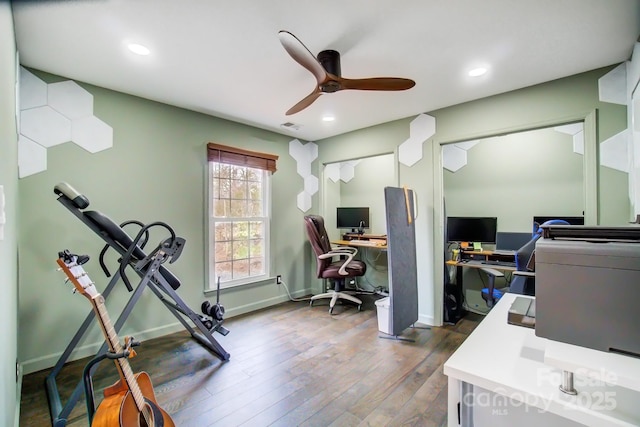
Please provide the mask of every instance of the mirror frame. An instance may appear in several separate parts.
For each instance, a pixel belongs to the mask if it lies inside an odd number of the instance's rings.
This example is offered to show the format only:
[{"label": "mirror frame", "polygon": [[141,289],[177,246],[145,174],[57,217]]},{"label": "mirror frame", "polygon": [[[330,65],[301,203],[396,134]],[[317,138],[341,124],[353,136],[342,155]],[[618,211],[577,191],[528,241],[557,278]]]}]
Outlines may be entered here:
[{"label": "mirror frame", "polygon": [[444,275],[444,269],[437,266],[444,266],[444,199],[442,153],[442,145],[509,134],[563,125],[571,123],[583,122],[584,126],[583,190],[584,194],[585,224],[590,225],[597,225],[599,220],[599,160],[597,134],[597,108],[589,112],[578,115],[537,123],[521,125],[474,134],[465,135],[454,139],[442,140],[434,138],[432,146],[432,153],[434,177],[433,199],[434,213],[433,221],[434,231],[434,242],[433,246],[434,254],[434,318],[435,326],[443,326]]}]

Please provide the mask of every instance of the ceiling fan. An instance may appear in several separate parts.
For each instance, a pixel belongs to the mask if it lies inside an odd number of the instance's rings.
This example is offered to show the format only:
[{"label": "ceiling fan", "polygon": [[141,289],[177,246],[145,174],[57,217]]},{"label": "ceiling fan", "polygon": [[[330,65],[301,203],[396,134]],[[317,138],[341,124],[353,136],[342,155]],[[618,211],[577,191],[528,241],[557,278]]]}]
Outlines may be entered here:
[{"label": "ceiling fan", "polygon": [[312,92],[288,110],[285,115],[291,115],[301,111],[310,105],[324,93],[332,93],[342,90],[350,89],[355,90],[386,91],[396,91],[409,89],[415,86],[415,81],[403,78],[387,77],[382,77],[351,79],[341,77],[340,54],[334,50],[323,50],[315,57],[306,47],[303,43],[290,32],[282,30],[278,34],[280,41],[285,49],[293,59],[313,74],[317,81],[317,86]]}]

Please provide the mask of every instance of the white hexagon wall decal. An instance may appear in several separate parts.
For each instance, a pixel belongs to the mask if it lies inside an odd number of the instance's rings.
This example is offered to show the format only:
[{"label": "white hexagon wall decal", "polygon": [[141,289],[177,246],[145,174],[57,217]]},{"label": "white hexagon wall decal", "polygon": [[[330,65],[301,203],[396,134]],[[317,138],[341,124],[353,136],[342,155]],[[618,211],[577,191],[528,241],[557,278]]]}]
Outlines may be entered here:
[{"label": "white hexagon wall decal", "polygon": [[467,151],[474,147],[476,145],[480,143],[480,141],[478,140],[470,140],[468,141],[460,142],[453,144],[457,147],[463,150]]},{"label": "white hexagon wall decal", "polygon": [[410,137],[415,138],[424,142],[426,140],[435,134],[436,126],[435,128],[436,123],[434,117],[424,114],[419,114],[415,119],[410,122]]},{"label": "white hexagon wall decal", "polygon": [[308,142],[305,146],[305,147],[307,151],[307,158],[309,162],[313,162],[318,156],[318,145],[312,142]]},{"label": "white hexagon wall decal", "polygon": [[75,82],[69,80],[48,85],[48,104],[62,114],[71,120],[93,115],[93,96]]},{"label": "white hexagon wall decal", "polygon": [[113,143],[113,129],[95,116],[91,116],[78,119],[72,121],[72,138],[73,142],[91,153],[95,153],[112,147]]},{"label": "white hexagon wall decal", "polygon": [[44,106],[21,111],[21,134],[27,137],[45,147],[51,147],[71,140],[71,121],[60,113],[48,106]]},{"label": "white hexagon wall decal", "polygon": [[310,175],[304,178],[304,191],[312,195],[316,194],[318,191],[319,186],[319,182],[318,178],[312,175]]},{"label": "white hexagon wall decal", "polygon": [[311,208],[312,204],[312,199],[310,194],[303,191],[304,192],[300,192],[297,196],[297,206],[301,211],[306,212]]},{"label": "white hexagon wall decal", "polygon": [[20,98],[19,102],[21,111],[22,110],[43,106],[47,104],[47,84],[23,67],[20,67],[20,77],[19,75],[20,83]]},{"label": "white hexagon wall decal", "polygon": [[[46,169],[46,152],[42,153],[43,149],[71,141],[92,153],[113,147],[113,129],[93,115],[93,95],[72,81],[65,81],[48,85],[24,68],[20,66],[20,85],[19,89],[20,113],[19,128],[20,138],[24,138],[19,154],[18,162],[21,166],[19,172],[20,178]],[[24,156],[34,156],[33,162]],[[33,144],[41,146],[35,148]]]},{"label": "white hexagon wall decal", "polygon": [[355,175],[355,166],[350,162],[346,162],[341,165],[340,172],[340,179],[344,182],[346,183],[353,179]]},{"label": "white hexagon wall decal", "polygon": [[19,178],[21,178],[47,170],[47,155],[46,148],[40,145],[21,134],[18,141],[18,166]]},{"label": "white hexagon wall decal", "polygon": [[296,161],[296,167],[297,173],[304,179],[304,191],[298,194],[297,201],[298,208],[305,212],[311,208],[312,201],[311,196],[318,191],[318,179],[312,174],[311,169],[312,162],[318,157],[318,149],[317,144],[310,142],[303,145],[297,138],[289,142],[289,153]]},{"label": "white hexagon wall decal", "polygon": [[298,139],[295,139],[290,141],[289,146],[289,154],[297,161],[301,160],[306,157],[303,146]]},{"label": "white hexagon wall decal", "polygon": [[435,134],[436,130],[436,123],[434,117],[424,114],[420,114],[410,122],[409,137],[406,141],[399,145],[398,156],[399,162],[408,166],[412,166],[419,161],[423,157],[422,144],[429,138]]},{"label": "white hexagon wall decal", "polygon": [[625,130],[607,139],[600,144],[600,161],[601,165],[623,172],[628,173],[630,168],[629,162],[628,141],[628,130]]},{"label": "white hexagon wall decal", "polygon": [[564,125],[554,127],[553,129],[558,132],[567,134],[572,135],[574,135],[582,131],[583,131],[584,126],[582,122],[577,122],[579,123],[575,123]]},{"label": "white hexagon wall decal", "polygon": [[423,157],[423,153],[422,149],[423,141],[411,137],[408,139],[398,147],[398,158],[399,162],[407,166],[411,167],[416,163]]},{"label": "white hexagon wall decal", "polygon": [[627,105],[627,62],[621,64],[600,78],[598,81],[599,101],[613,103],[623,105]]},{"label": "white hexagon wall decal", "polygon": [[325,176],[335,183],[339,180],[340,180],[340,163],[330,163],[332,164],[327,164],[324,169]]},{"label": "white hexagon wall decal", "polygon": [[446,145],[442,147],[442,155],[443,167],[452,172],[456,172],[467,164],[467,151],[456,146],[458,144],[452,144],[450,145]]},{"label": "white hexagon wall decal", "polygon": [[304,160],[296,162],[296,170],[298,174],[304,178],[305,177],[311,175],[311,162],[307,162],[305,158]]},{"label": "white hexagon wall decal", "polygon": [[584,133],[585,132],[581,131],[572,136],[573,140],[573,151],[576,153],[584,155]]}]

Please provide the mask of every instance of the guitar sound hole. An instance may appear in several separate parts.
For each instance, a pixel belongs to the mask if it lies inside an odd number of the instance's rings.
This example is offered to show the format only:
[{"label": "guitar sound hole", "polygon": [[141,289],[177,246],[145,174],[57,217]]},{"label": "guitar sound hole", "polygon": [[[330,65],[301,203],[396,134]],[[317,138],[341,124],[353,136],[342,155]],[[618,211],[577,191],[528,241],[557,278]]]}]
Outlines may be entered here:
[{"label": "guitar sound hole", "polygon": [[[140,413],[140,419],[139,423],[141,427],[164,427],[164,419],[162,414],[158,406],[151,401],[149,399],[145,398],[146,405],[145,410]],[[147,418],[148,418],[151,423],[152,424],[148,424],[145,418]],[[145,416],[144,412],[146,412],[147,417]]]}]

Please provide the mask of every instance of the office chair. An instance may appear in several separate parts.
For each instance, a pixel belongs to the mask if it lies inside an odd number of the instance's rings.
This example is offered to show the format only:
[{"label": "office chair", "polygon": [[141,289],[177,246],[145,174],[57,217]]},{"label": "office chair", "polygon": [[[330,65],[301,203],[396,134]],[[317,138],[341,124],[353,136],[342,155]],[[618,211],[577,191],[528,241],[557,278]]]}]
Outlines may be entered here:
[{"label": "office chair", "polygon": [[516,251],[515,257],[516,269],[513,273],[511,281],[508,287],[495,292],[495,281],[496,277],[505,277],[502,272],[489,268],[481,268],[488,275],[488,285],[487,289],[482,291],[482,296],[489,307],[493,306],[501,296],[504,291],[518,294],[535,296],[535,246],[537,241],[542,235],[542,226],[558,224],[569,225],[568,221],[560,220],[548,220],[542,224],[532,236],[531,240]]},{"label": "office chair", "polygon": [[345,279],[364,276],[367,264],[354,258],[358,251],[352,247],[342,247],[332,248],[324,224],[323,216],[309,215],[304,217],[307,235],[317,259],[317,278],[334,280],[334,289],[322,294],[315,295],[310,299],[310,304],[319,299],[330,298],[329,312],[330,314],[339,298],[356,303],[359,311],[363,302],[354,296],[354,292],[345,290]]}]

